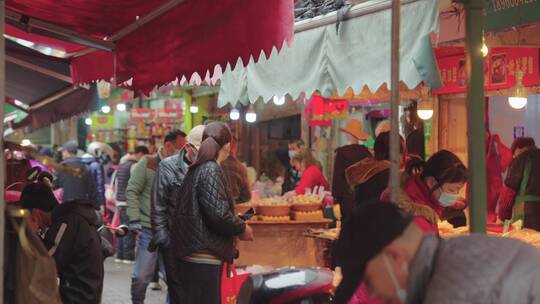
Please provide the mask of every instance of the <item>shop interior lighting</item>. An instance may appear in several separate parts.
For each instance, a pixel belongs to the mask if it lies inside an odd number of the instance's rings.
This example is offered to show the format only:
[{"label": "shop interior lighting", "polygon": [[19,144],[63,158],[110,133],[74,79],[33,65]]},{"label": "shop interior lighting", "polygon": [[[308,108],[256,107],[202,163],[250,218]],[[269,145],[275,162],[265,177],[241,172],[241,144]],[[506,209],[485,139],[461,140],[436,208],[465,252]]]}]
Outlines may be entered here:
[{"label": "shop interior lighting", "polygon": [[190,106],[190,113],[191,113],[195,114],[199,112],[199,108],[198,105],[194,102],[192,102]]},{"label": "shop interior lighting", "polygon": [[280,106],[284,104],[285,104],[285,96],[280,97],[276,96],[274,96],[273,99],[273,103],[278,106]]},{"label": "shop interior lighting", "polygon": [[256,122],[257,118],[257,114],[254,112],[252,107],[250,105],[249,109],[246,114],[245,117],[246,122],[251,123],[252,123]]},{"label": "shop interior lighting", "polygon": [[126,104],[124,103],[120,103],[116,105],[116,109],[121,112],[127,111],[126,110]]},{"label": "shop interior lighting", "polygon": [[240,113],[238,109],[234,108],[230,111],[230,114],[229,115],[231,120],[238,120],[240,117]]},{"label": "shop interior lighting", "polygon": [[418,103],[417,110],[417,114],[420,119],[424,120],[428,120],[432,118],[434,113],[433,106],[433,98],[431,94],[431,93],[427,87],[423,87],[421,92],[421,96],[422,96],[419,102]]},{"label": "shop interior lighting", "polygon": [[86,118],[85,121],[85,123],[87,126],[91,126],[92,124],[92,119],[90,118]]},{"label": "shop interior lighting", "polygon": [[101,111],[105,114],[106,114],[110,113],[111,110],[110,106],[106,105],[105,105],[101,107]]},{"label": "shop interior lighting", "polygon": [[485,38],[482,39],[482,44],[481,51],[482,55],[484,58],[488,56],[489,52],[489,49],[485,42]]},{"label": "shop interior lighting", "polygon": [[21,142],[21,146],[28,146],[32,145],[31,141],[28,139],[23,139]]},{"label": "shop interior lighting", "polygon": [[519,70],[518,70],[516,74],[516,84],[512,90],[510,97],[508,99],[509,104],[512,108],[516,109],[520,109],[524,108],[527,104],[528,93],[526,88],[523,85],[523,71]]}]

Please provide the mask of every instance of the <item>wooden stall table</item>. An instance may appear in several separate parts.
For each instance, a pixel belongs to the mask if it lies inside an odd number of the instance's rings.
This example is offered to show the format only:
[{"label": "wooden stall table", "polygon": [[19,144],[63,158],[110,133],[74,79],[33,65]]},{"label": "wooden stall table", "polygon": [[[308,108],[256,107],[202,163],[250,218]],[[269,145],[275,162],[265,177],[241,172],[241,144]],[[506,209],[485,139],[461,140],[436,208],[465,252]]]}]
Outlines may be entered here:
[{"label": "wooden stall table", "polygon": [[237,246],[240,252],[240,256],[236,263],[238,265],[259,265],[277,267],[295,266],[298,267],[311,267],[324,266],[324,245],[312,238],[305,237],[305,233],[310,229],[328,229],[333,220],[325,219],[320,220],[306,221],[286,221],[282,222],[260,221],[250,221],[249,225],[253,228],[255,239],[253,242],[238,242]]}]

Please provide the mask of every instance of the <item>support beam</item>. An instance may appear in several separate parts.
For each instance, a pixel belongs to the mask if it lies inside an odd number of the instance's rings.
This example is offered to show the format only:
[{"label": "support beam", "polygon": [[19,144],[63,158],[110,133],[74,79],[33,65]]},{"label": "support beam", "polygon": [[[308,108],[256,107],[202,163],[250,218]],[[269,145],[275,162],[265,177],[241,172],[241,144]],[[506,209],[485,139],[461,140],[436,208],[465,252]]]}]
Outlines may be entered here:
[{"label": "support beam", "polygon": [[133,32],[140,27],[152,21],[158,17],[166,13],[185,1],[186,0],[170,0],[154,10],[144,16],[140,17],[138,16],[135,21],[122,29],[108,38],[108,41],[116,42],[126,36]]},{"label": "support beam", "polygon": [[[5,266],[4,254],[5,250],[4,246],[5,226],[6,225],[4,191],[6,164],[4,152],[4,141],[3,136],[0,139],[0,146],[2,147],[0,150],[0,221],[0,264],[2,275],[0,275],[0,299],[4,300],[4,282]],[[5,34],[4,25],[5,0],[0,0],[0,117],[4,118],[5,88],[5,43],[4,32]],[[4,135],[4,124],[0,124],[0,134]]]},{"label": "support beam", "polygon": [[476,233],[486,233],[486,209],[487,189],[486,184],[487,180],[486,163],[486,140],[484,96],[484,66],[481,51],[483,32],[483,23],[484,17],[483,12],[485,0],[462,0],[465,8],[466,24],[466,62],[467,84],[467,108],[468,126],[469,132],[468,137],[469,183],[470,231]]},{"label": "support beam", "polygon": [[34,64],[18,58],[12,56],[6,55],[5,58],[6,61],[20,66],[31,70],[56,79],[72,84],[73,82],[71,77],[54,71],[48,69]]},{"label": "support beam", "polygon": [[10,11],[6,11],[6,22],[9,24],[22,29],[28,32],[44,36],[69,42],[81,45],[88,47],[106,51],[110,51],[114,50],[115,46],[113,42],[100,39],[87,35],[82,34],[72,30],[40,20],[32,18],[29,19],[28,23],[22,24],[20,21],[23,15]]},{"label": "support beam", "polygon": [[392,24],[391,47],[391,121],[390,144],[390,181],[391,201],[395,203],[399,202],[400,182],[400,149],[399,126],[399,112],[400,96],[399,92],[400,49],[400,20],[401,0],[392,0]]},{"label": "support beam", "polygon": [[68,87],[57,92],[50,96],[45,98],[30,106],[29,111],[33,111],[38,109],[51,103],[73,92],[78,89],[78,88],[71,86]]}]

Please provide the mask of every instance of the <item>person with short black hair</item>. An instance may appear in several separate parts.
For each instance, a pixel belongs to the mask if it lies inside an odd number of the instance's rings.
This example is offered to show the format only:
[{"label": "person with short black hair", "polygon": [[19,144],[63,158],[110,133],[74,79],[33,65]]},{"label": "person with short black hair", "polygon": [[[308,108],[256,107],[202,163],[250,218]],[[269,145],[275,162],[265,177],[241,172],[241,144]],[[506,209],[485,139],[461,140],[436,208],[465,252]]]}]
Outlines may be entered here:
[{"label": "person with short black hair", "polygon": [[182,131],[177,129],[170,132],[165,136],[163,146],[158,150],[156,160],[159,164],[159,161],[164,159],[170,156],[177,154],[184,145],[185,145],[186,141],[185,139],[187,135]]},{"label": "person with short black hair", "polygon": [[511,219],[516,220],[523,219],[525,227],[540,231],[540,150],[536,147],[534,139],[529,137],[519,137],[514,142],[511,148],[514,158],[509,167],[499,199],[499,219],[504,220]]},{"label": "person with short black hair", "polygon": [[22,207],[31,210],[33,214],[39,213],[39,226],[45,231],[44,240],[45,247],[49,250],[49,254],[54,257],[60,282],[59,287],[63,303],[101,303],[101,297],[104,277],[103,256],[100,236],[97,231],[98,219],[93,202],[86,200],[72,200],[62,204],[58,203],[50,187],[44,183],[35,182],[26,186],[21,195]]},{"label": "person with short black hair", "polygon": [[411,218],[403,214],[399,208],[393,204],[376,202],[355,210],[351,216],[342,226],[335,253],[336,264],[342,268],[343,278],[336,291],[333,304],[346,304],[364,280],[372,295],[392,303],[412,304],[449,303],[491,303],[495,304],[518,303],[536,303],[540,296],[540,250],[521,241],[509,238],[501,238],[477,234],[443,239],[431,233],[424,233]]}]

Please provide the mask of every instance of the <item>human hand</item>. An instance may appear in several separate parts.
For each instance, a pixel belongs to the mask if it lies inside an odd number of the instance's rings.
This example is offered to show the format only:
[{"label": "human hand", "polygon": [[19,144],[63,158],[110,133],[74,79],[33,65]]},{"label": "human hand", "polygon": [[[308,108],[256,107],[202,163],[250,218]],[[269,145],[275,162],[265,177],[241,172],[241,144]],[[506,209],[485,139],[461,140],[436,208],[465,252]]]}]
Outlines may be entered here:
[{"label": "human hand", "polygon": [[253,241],[254,239],[253,229],[248,225],[246,223],[246,227],[243,233],[239,235],[239,239],[243,241]]},{"label": "human hand", "polygon": [[451,208],[461,210],[466,208],[467,206],[466,202],[465,201],[460,199],[461,200],[456,201],[456,203],[455,204],[451,206]]}]

